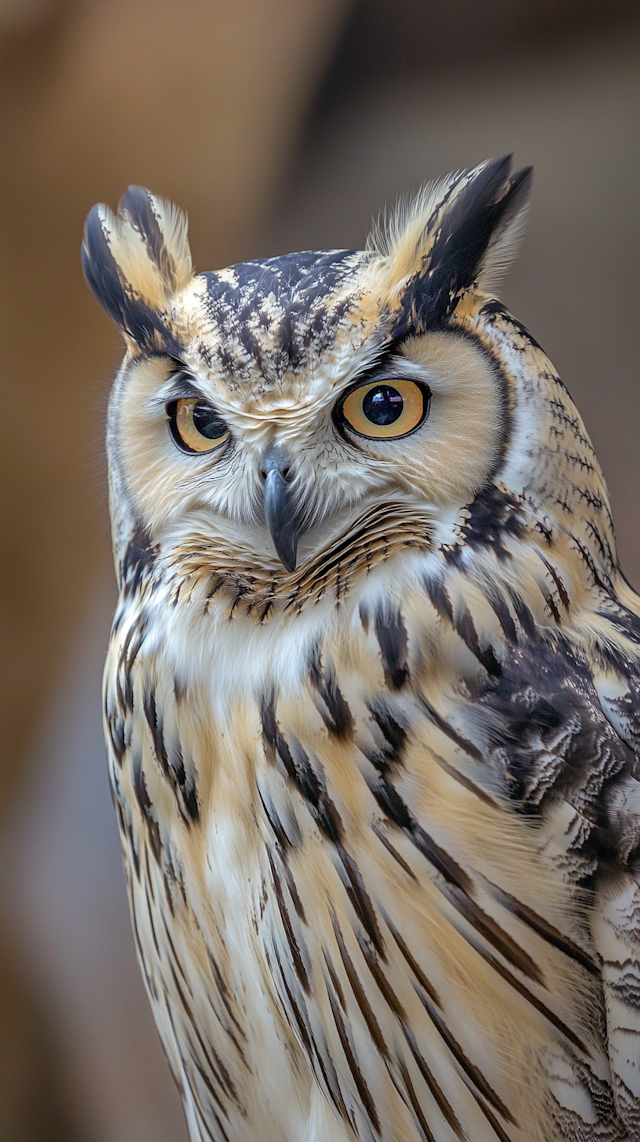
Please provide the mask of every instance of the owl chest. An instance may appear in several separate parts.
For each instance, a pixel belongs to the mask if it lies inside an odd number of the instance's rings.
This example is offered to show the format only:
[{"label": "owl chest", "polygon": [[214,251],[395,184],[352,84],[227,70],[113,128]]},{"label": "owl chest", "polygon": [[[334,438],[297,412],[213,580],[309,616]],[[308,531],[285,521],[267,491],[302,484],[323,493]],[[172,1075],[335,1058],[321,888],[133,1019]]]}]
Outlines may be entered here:
[{"label": "owl chest", "polygon": [[[540,850],[540,840],[495,792],[495,775],[479,748],[452,674],[469,665],[459,653],[441,656],[437,672],[407,635],[409,597],[402,608],[359,612],[358,621],[336,632],[326,620],[286,635],[251,638],[230,626],[203,668],[203,652],[192,639],[190,658],[173,639],[172,654],[140,655],[133,673],[133,696],[124,761],[115,775],[141,959],[168,1054],[199,1115],[206,1101],[201,1069],[245,1137],[259,1105],[268,1106],[275,1136],[304,1138],[302,1125],[282,1120],[282,1092],[294,1082],[305,1123],[311,1120],[315,1095],[334,1124],[346,1118],[359,1136],[410,1142],[420,1137],[423,1119],[438,1139],[492,1139],[491,1115],[499,1114],[504,1138],[536,1140],[554,1136],[550,1071],[564,1067],[566,1090],[556,1097],[573,1098],[574,1069],[566,1049],[583,1051],[582,1025],[596,1018],[576,1007],[573,996],[588,993],[577,953],[567,938],[568,955],[544,937],[546,929],[573,932],[572,901],[559,870]],[[514,1125],[517,1103],[526,1080],[532,1129]],[[232,1085],[215,1077],[208,1055],[224,1058]],[[187,677],[190,662],[198,662],[198,675]],[[194,1025],[205,1049],[194,1048]]]}]

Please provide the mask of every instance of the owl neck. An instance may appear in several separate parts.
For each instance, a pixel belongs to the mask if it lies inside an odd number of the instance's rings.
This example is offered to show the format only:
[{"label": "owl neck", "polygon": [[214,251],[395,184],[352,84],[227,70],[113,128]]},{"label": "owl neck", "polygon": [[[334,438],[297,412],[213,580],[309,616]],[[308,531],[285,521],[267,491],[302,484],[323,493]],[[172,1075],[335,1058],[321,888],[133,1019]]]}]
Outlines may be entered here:
[{"label": "owl neck", "polygon": [[499,302],[477,294],[473,305],[456,310],[454,324],[476,340],[488,355],[504,388],[506,431],[503,450],[489,490],[483,490],[469,510],[477,528],[488,503],[501,501],[506,528],[514,533],[525,527],[549,546],[561,536],[570,541],[576,559],[584,565],[592,582],[613,591],[620,574],[613,525],[605,481],[584,423],[567,390],[550,361],[532,336]]}]

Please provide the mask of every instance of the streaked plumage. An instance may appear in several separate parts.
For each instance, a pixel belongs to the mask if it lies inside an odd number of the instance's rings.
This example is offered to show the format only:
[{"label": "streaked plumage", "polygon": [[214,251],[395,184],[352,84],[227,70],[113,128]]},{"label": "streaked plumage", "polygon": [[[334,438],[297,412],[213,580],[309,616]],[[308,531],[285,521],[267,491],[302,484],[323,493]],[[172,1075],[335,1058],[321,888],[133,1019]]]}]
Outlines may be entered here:
[{"label": "streaked plumage", "polygon": [[[182,1094],[192,1142],[371,1142],[629,1142],[640,1137],[640,602],[620,573],[605,483],[579,414],[540,346],[492,295],[490,282],[508,260],[521,223],[529,179],[502,159],[445,179],[398,213],[364,250],[302,253],[193,276],[183,215],[137,187],[126,192],[116,217],[100,206],[88,218],[83,255],[88,284],[124,333],[127,352],[112,393],[108,433],[114,547],[120,594],[105,673],[105,725],[139,958],[162,1041]],[[389,437],[397,408],[406,409],[417,402],[407,436]],[[361,434],[365,411],[384,399],[391,413],[376,412],[376,438]]]}]

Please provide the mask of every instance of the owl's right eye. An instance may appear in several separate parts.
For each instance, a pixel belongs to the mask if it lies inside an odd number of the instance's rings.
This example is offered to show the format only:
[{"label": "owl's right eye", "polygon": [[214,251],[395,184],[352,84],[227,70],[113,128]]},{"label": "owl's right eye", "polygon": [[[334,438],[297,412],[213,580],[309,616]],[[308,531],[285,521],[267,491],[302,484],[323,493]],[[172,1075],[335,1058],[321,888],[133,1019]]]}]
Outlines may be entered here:
[{"label": "owl's right eye", "polygon": [[181,451],[191,453],[204,453],[212,451],[224,443],[229,437],[229,429],[213,407],[204,400],[192,398],[184,398],[171,402],[167,407],[170,434],[174,442]]}]

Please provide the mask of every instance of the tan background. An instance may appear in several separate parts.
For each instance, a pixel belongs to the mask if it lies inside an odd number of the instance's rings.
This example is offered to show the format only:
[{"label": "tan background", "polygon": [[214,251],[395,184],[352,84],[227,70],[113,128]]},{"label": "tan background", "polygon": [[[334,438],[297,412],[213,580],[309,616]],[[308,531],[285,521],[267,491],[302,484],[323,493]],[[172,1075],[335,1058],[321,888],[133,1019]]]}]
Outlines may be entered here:
[{"label": "tan background", "polygon": [[100,670],[113,599],[101,439],[106,393],[120,349],[118,337],[83,286],[78,254],[83,218],[94,200],[116,201],[128,182],[139,181],[188,208],[197,268],[298,247],[360,245],[372,214],[425,179],[509,151],[536,168],[534,204],[521,256],[503,296],[544,345],[579,403],[610,483],[624,568],[640,584],[638,509],[640,387],[636,276],[640,257],[640,10],[637,3],[590,4],[575,0],[294,0],[66,0],[3,0],[0,4],[1,234],[3,431],[2,464],[3,634],[2,877],[0,924],[0,1138],[10,1141],[178,1142],[185,1137],[179,1106],[158,1045],[133,957],[115,827],[107,791],[100,725]]}]

